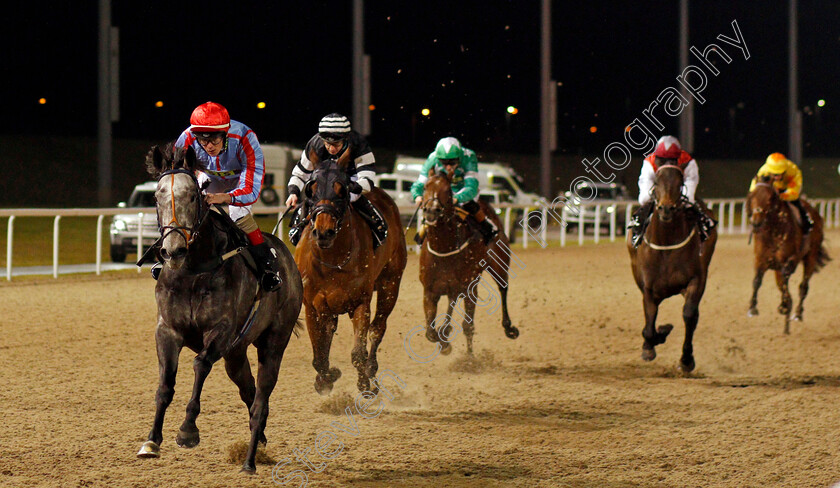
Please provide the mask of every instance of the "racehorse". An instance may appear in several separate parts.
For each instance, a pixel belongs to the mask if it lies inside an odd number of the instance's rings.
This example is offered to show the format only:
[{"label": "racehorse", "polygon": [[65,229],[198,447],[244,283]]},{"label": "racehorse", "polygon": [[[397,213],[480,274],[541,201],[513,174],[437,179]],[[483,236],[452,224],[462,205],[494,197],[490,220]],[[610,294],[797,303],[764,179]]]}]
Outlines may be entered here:
[{"label": "racehorse", "polygon": [[[227,216],[207,207],[195,176],[200,164],[192,147],[173,149],[171,144],[162,149],[155,145],[146,157],[147,170],[158,180],[156,192],[157,214],[162,236],[159,253],[164,263],[155,290],[158,312],[157,326],[155,335],[160,377],[156,397],[156,413],[150,434],[138,453],[138,457],[159,457],[162,438],[162,428],[165,412],[173,397],[179,354],[184,345],[197,353],[193,365],[195,376],[192,394],[176,442],[182,447],[195,447],[200,439],[196,419],[199,414],[202,387],[215,362],[224,357],[226,373],[239,389],[240,396],[249,411],[251,438],[242,472],[256,472],[255,456],[258,443],[266,443],[265,431],[269,398],[275,386],[283,353],[296,326],[302,302],[302,283],[290,253],[282,242],[272,235],[263,234],[277,252],[284,283],[277,292],[263,293],[247,259],[247,241]],[[246,353],[249,343],[257,348],[259,365],[256,386]]]},{"label": "racehorse", "polygon": [[809,281],[812,275],[825,265],[830,259],[823,243],[823,220],[819,213],[802,199],[802,203],[814,222],[807,239],[803,238],[802,230],[795,218],[795,211],[782,200],[772,185],[770,177],[761,177],[747,197],[747,209],[755,238],[754,251],[755,258],[754,262],[755,274],[753,281],[753,292],[750,302],[748,317],[758,315],[757,304],[757,294],[766,270],[771,269],[775,271],[777,285],[783,295],[778,310],[785,318],[784,334],[789,334],[790,313],[792,309],[792,299],[788,285],[789,279],[801,260],[803,264],[803,279],[799,287],[799,302],[793,320],[802,320],[804,308],[803,303],[809,289]]},{"label": "racehorse", "polygon": [[[487,246],[464,218],[464,211],[454,205],[451,187],[452,173],[440,172],[430,176],[425,184],[422,205],[424,219],[427,231],[420,254],[420,280],[424,288],[424,306],[427,340],[440,343],[440,353],[447,354],[451,352],[452,328],[451,324],[453,309],[460,297],[464,305],[462,329],[466,337],[468,354],[472,354],[474,329],[473,317],[476,306],[478,279],[486,268],[498,285],[502,307],[502,324],[507,338],[516,339],[520,332],[512,325],[508,312],[507,299],[510,258],[509,241],[495,212],[486,202],[479,202],[485,215],[493,220],[500,232]],[[436,324],[437,305],[440,297],[445,295],[449,298],[445,322]]]},{"label": "racehorse", "polygon": [[[338,368],[330,367],[329,354],[339,315],[348,314],[353,322],[354,338],[351,360],[358,372],[357,388],[361,391],[367,391],[378,370],[377,349],[386,331],[388,317],[394,308],[407,259],[405,238],[399,230],[401,225],[398,207],[382,189],[375,188],[365,195],[381,212],[391,230],[383,243],[374,250],[370,228],[361,215],[350,207],[349,179],[344,169],[351,153],[348,149],[338,160],[332,159],[320,162],[313,151],[309,156],[317,168],[304,188],[305,208],[309,209],[304,221],[305,227],[295,253],[295,259],[303,279],[307,327],[313,348],[313,365],[316,371],[315,389],[319,394],[328,395],[341,373]],[[371,322],[371,302],[374,290],[377,294],[376,313]],[[368,337],[371,345],[367,350]]]},{"label": "racehorse", "polygon": [[[654,181],[653,194],[656,209],[644,234],[643,242],[635,249],[629,235],[627,243],[634,278],[643,295],[645,322],[643,333],[642,359],[648,362],[656,358],[655,346],[664,343],[674,326],[667,324],[655,327],[659,304],[667,298],[679,294],[684,295],[683,318],[685,325],[685,337],[679,366],[683,372],[691,372],[695,367],[692,341],[699,317],[699,304],[705,289],[709,265],[713,255],[718,233],[714,228],[706,241],[701,242],[695,219],[688,214],[681,192],[684,181],[683,169],[674,164],[661,164],[657,170]],[[709,213],[699,200],[700,211]]]}]

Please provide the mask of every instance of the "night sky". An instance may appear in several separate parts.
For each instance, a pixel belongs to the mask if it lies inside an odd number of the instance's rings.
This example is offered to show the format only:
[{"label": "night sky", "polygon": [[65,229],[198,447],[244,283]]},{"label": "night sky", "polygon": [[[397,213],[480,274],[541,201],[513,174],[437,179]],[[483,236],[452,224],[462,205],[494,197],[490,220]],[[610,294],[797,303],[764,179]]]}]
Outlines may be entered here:
[{"label": "night sky", "polygon": [[[147,2],[113,2],[113,24],[120,28],[120,121],[114,125],[114,137],[159,140],[173,139],[187,126],[191,109],[209,99],[226,105],[233,117],[252,127],[264,142],[286,141],[301,146],[315,131],[320,117],[335,110],[351,116],[352,1],[260,2]],[[479,151],[539,152],[539,1],[436,1],[404,2],[366,1],[365,51],[372,57],[372,144],[402,150],[430,149],[439,137],[452,134]],[[663,89],[678,85],[678,1],[597,2],[554,2],[552,76],[558,83],[558,138],[561,154],[599,153],[610,141],[621,140],[624,127],[641,114]],[[731,64],[717,63],[721,75],[709,78],[704,105],[695,105],[696,135],[695,153],[708,157],[762,157],[771,151],[787,149],[787,1],[697,0],[691,3],[690,44],[702,49],[711,42],[719,43],[733,59]],[[97,71],[97,2],[17,2],[5,8],[4,43],[4,103],[1,134],[96,135]],[[840,156],[840,92],[837,53],[840,46],[840,1],[800,0],[800,106],[804,111],[805,156]],[[746,61],[740,51],[715,39],[719,33],[733,38],[732,21],[736,19],[752,57]],[[676,132],[678,121],[672,117],[665,132]],[[520,109],[517,115],[505,116],[509,104]],[[419,114],[425,106],[432,111],[428,118]],[[827,101],[823,108],[816,107],[818,98]],[[255,107],[261,101],[267,104],[263,111]]]}]

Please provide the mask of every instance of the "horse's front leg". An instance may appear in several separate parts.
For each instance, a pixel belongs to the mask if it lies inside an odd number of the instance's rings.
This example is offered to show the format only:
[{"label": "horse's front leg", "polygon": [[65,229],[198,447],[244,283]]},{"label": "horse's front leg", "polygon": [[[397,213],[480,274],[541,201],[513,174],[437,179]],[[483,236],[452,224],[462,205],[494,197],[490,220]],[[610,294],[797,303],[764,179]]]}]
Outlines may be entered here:
[{"label": "horse's front leg", "polygon": [[782,269],[775,272],[777,285],[782,295],[782,300],[778,308],[779,313],[785,316],[784,334],[789,334],[790,332],[789,324],[790,320],[790,313],[792,309],[792,298],[789,289],[789,279],[796,265],[796,263],[787,262]]},{"label": "horse's front leg", "polygon": [[331,392],[334,382],[341,377],[341,371],[337,368],[330,368],[329,357],[332,339],[337,327],[338,317],[329,315],[320,315],[313,305],[306,304],[306,322],[313,350],[313,366],[317,373],[315,383],[315,390],[322,395],[327,395]]},{"label": "horse's front leg", "polygon": [[661,326],[657,329],[655,324],[658,313],[658,308],[659,302],[655,299],[651,290],[644,289],[643,305],[645,316],[645,326],[642,334],[644,339],[642,355],[642,359],[646,361],[651,361],[656,358],[655,346],[664,343],[673,326],[669,324]]},{"label": "horse's front leg", "polygon": [[370,301],[363,299],[361,304],[352,312],[351,318],[354,329],[354,346],[351,353],[351,361],[358,373],[358,377],[357,386],[360,392],[369,391],[370,387],[369,378],[367,374],[367,361],[368,357],[367,342],[367,338],[370,325]]},{"label": "horse's front leg", "polygon": [[685,335],[683,347],[683,351],[679,366],[682,371],[686,373],[693,371],[695,367],[695,362],[693,354],[693,337],[699,318],[699,303],[704,291],[705,283],[697,283],[700,281],[695,278],[694,282],[687,287],[685,301],[683,309],[683,316],[685,327]]},{"label": "horse's front leg", "polygon": [[759,313],[757,309],[757,294],[760,287],[762,283],[763,276],[766,271],[766,267],[762,265],[757,265],[755,275],[752,283],[753,289],[753,293],[750,301],[748,313],[748,317],[757,316]]},{"label": "horse's front leg", "polygon": [[159,322],[156,332],[156,346],[159,363],[159,384],[155,398],[156,406],[156,411],[153,426],[149,434],[148,439],[142,446],[137,455],[142,458],[158,457],[160,452],[160,445],[162,441],[162,427],[166,410],[173,399],[179,355],[183,345],[183,339],[170,329],[162,327]]},{"label": "horse's front leg", "polygon": [[439,324],[435,324],[438,302],[441,295],[433,291],[426,289],[424,292],[424,310],[426,322],[426,338],[431,342],[436,342],[440,343],[441,348],[440,352],[445,355],[451,353],[451,346],[448,342],[442,341],[436,328]]},{"label": "horse's front leg", "polygon": [[[205,343],[204,349],[195,357],[193,365],[194,369],[194,382],[192,394],[190,400],[187,405],[185,418],[176,437],[176,441],[179,446],[189,448],[195,447],[200,441],[199,431],[195,422],[201,410],[200,403],[200,398],[204,383],[211,370],[213,365],[222,356],[215,341],[211,339]],[[226,327],[221,324],[213,328],[220,331]]]}]

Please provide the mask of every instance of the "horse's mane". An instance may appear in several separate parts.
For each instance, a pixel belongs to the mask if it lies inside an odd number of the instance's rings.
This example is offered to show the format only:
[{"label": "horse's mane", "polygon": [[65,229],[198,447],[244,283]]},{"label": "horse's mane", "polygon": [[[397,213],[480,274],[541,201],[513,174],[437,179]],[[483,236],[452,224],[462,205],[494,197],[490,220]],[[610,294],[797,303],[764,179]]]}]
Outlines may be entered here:
[{"label": "horse's mane", "polygon": [[[145,160],[145,166],[148,173],[156,180],[162,172],[175,169],[189,169],[188,164],[187,154],[191,147],[175,147],[175,141],[171,141],[161,146],[157,145],[153,146],[146,155]],[[196,158],[196,166],[193,170],[202,170],[206,168],[206,165]],[[162,157],[162,161],[158,160]]]}]

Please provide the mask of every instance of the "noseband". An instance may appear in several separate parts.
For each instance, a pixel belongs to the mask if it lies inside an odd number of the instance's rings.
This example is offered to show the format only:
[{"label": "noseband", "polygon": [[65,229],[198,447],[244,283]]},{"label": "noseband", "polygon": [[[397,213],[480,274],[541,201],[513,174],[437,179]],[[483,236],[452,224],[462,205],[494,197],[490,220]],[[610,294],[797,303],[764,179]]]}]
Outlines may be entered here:
[{"label": "noseband", "polygon": [[[202,205],[201,193],[199,187],[196,177],[192,171],[185,169],[175,169],[162,172],[158,180],[158,187],[166,176],[170,176],[170,189],[172,212],[172,220],[166,225],[161,225],[160,216],[160,211],[157,212],[157,217],[161,240],[165,239],[171,232],[176,232],[184,238],[187,248],[198,235],[197,230],[206,214],[208,207]],[[185,174],[189,176],[193,182],[196,195],[196,219],[191,226],[182,225],[178,220],[175,206],[174,177],[177,174]]]}]

